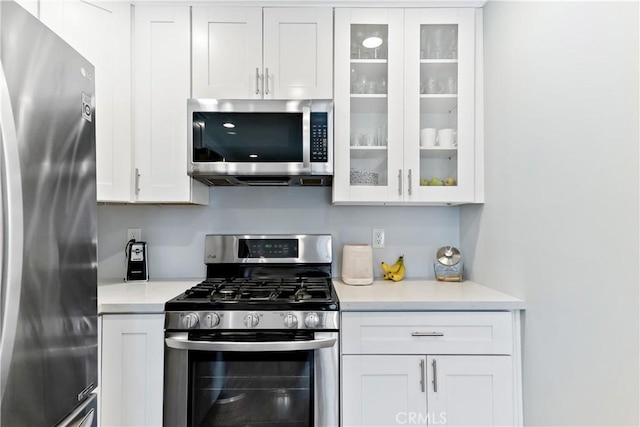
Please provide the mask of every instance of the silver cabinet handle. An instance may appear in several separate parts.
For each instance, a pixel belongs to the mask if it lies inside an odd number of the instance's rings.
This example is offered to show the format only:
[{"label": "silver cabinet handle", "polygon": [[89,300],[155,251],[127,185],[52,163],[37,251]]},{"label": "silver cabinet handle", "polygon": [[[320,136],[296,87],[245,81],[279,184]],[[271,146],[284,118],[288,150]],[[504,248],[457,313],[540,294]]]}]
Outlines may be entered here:
[{"label": "silver cabinet handle", "polygon": [[399,169],[398,176],[398,192],[399,196],[402,196],[402,169]]},{"label": "silver cabinet handle", "polygon": [[414,332],[410,334],[412,335],[410,336],[419,337],[440,337],[444,336],[444,333],[442,332]]},{"label": "silver cabinet handle", "polygon": [[408,195],[411,195],[412,193],[412,169],[409,169],[408,174]]},{"label": "silver cabinet handle", "polygon": [[259,68],[257,66],[256,69],[256,79],[255,84],[256,82],[255,88],[256,86],[256,90],[255,94],[257,95],[260,93],[259,84],[260,76],[259,72]]},{"label": "silver cabinet handle", "polygon": [[266,68],[265,69],[265,95],[269,95],[269,88],[268,84],[269,80],[269,71],[268,67]]},{"label": "silver cabinet handle", "polygon": [[437,370],[436,359],[434,359],[432,360],[433,378],[433,389],[434,393],[437,392]]},{"label": "silver cabinet handle", "polygon": [[424,394],[425,390],[425,368],[424,359],[420,360],[420,370],[421,378],[420,380],[421,390]]},{"label": "silver cabinet handle", "polygon": [[335,346],[337,340],[334,338],[328,338],[305,341],[282,341],[260,342],[236,342],[198,341],[191,341],[185,334],[180,336],[170,337],[165,339],[166,345],[171,348],[183,350],[214,351],[229,351],[248,352],[271,351],[305,351]]},{"label": "silver cabinet handle", "polygon": [[140,186],[140,175],[139,170],[137,167],[135,170],[135,194],[138,195],[140,191],[139,184]]}]

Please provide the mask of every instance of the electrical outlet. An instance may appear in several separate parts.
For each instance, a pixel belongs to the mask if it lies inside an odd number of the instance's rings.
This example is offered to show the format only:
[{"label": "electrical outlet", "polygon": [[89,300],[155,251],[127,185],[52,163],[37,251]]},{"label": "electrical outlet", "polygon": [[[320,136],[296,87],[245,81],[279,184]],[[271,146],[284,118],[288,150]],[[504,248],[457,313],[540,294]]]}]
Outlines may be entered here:
[{"label": "electrical outlet", "polygon": [[384,248],[385,240],[385,238],[384,229],[373,229],[372,236],[372,247],[375,248]]},{"label": "electrical outlet", "polygon": [[127,242],[131,240],[132,239],[136,241],[141,241],[141,229],[139,228],[128,228],[127,231]]}]

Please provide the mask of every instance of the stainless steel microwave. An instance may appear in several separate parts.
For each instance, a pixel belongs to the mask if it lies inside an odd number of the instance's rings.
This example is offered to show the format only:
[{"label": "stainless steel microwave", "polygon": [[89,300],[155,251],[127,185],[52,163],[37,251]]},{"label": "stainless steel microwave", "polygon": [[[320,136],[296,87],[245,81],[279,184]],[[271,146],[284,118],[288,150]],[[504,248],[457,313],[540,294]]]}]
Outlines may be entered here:
[{"label": "stainless steel microwave", "polygon": [[331,100],[244,100],[188,99],[189,132],[188,137],[188,175],[208,185],[317,185],[322,186],[331,185],[333,170],[333,104]]}]

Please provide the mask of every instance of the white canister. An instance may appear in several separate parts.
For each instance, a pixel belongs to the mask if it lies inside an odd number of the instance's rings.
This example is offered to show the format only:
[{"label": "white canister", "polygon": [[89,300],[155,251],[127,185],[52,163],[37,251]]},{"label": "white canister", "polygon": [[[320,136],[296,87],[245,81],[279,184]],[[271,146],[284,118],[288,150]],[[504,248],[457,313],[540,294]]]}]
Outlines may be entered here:
[{"label": "white canister", "polygon": [[373,283],[373,272],[372,249],[371,245],[367,244],[347,244],[343,246],[342,269],[342,280],[345,284],[352,285],[369,285]]}]

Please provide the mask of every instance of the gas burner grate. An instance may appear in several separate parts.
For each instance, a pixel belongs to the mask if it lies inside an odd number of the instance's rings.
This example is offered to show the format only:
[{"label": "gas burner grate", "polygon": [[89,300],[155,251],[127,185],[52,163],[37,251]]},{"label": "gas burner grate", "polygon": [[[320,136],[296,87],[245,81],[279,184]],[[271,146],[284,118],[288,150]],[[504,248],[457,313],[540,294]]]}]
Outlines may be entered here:
[{"label": "gas burner grate", "polygon": [[267,279],[245,278],[216,278],[208,279],[186,291],[184,295],[184,299],[208,299],[213,302],[229,303],[238,302],[267,302],[271,301],[280,302],[327,301],[331,301],[331,284],[329,279],[323,278],[271,278]]}]

